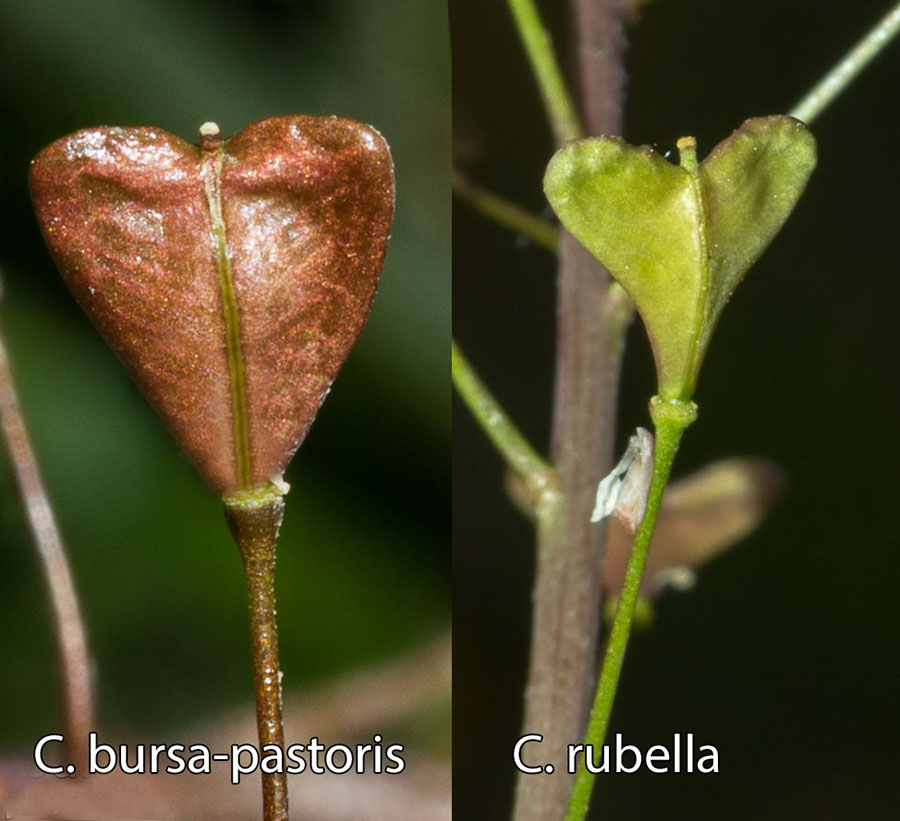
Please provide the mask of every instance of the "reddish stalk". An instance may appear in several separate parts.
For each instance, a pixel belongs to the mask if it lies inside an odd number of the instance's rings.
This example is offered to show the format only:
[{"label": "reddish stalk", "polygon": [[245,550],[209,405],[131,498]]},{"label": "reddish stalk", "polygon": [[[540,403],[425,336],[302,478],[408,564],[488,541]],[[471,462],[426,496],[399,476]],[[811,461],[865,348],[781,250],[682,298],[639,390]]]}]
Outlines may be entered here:
[{"label": "reddish stalk", "polygon": [[29,524],[43,568],[46,589],[52,615],[62,689],[64,730],[68,761],[84,774],[87,770],[88,737],[94,723],[94,703],[90,659],[85,629],[74,581],[65,550],[39,470],[36,456],[30,441],[15,387],[6,349],[0,334],[0,424],[20,490]]},{"label": "reddish stalk", "polygon": [[[267,744],[284,749],[283,706],[276,619],[276,604],[274,582],[277,538],[283,516],[284,504],[282,495],[275,493],[256,495],[250,491],[225,498],[226,516],[229,527],[241,553],[247,581],[258,734],[261,757],[265,756]],[[265,821],[286,821],[288,817],[287,775],[282,772],[261,772]]]}]

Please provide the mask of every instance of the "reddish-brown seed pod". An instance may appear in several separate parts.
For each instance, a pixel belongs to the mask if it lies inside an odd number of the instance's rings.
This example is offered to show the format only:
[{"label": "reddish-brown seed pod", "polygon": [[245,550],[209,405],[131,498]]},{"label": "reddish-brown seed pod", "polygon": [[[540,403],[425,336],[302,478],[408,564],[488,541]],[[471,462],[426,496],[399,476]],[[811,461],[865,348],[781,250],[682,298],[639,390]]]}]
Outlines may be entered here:
[{"label": "reddish-brown seed pod", "polygon": [[222,494],[256,486],[280,475],[303,438],[367,318],[386,250],[394,203],[393,170],[388,146],[377,131],[353,121],[335,117],[294,116],[265,119],[222,141],[213,123],[202,126],[199,148],[159,129],[106,127],[83,130],[52,144],[33,161],[29,178],[32,198],[45,240],[69,288],[109,344],[126,363],[140,387],[204,477]]}]

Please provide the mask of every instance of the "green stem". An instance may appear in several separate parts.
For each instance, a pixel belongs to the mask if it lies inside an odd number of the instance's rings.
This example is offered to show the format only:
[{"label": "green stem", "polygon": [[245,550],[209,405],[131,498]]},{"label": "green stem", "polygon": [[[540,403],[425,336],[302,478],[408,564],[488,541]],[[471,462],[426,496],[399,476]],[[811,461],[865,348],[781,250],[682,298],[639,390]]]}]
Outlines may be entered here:
[{"label": "green stem", "polygon": [[891,41],[900,29],[900,2],[887,15],[880,20],[822,80],[793,108],[790,115],[808,124],[812,122],[856,77],[881,50]]},{"label": "green stem", "polygon": [[508,0],[508,4],[538,84],[548,117],[557,143],[561,144],[582,136],[583,132],[573,102],[554,54],[550,39],[532,0]]},{"label": "green stem", "polygon": [[[275,745],[284,750],[283,710],[281,676],[278,648],[274,581],[277,539],[283,516],[284,503],[281,491],[272,485],[240,492],[224,497],[226,520],[242,556],[248,592],[252,657],[254,672],[258,736],[261,755],[266,754],[266,745]],[[263,814],[264,821],[288,821],[287,775],[283,771],[262,772]]]},{"label": "green stem", "polygon": [[[648,496],[645,514],[637,530],[607,647],[585,738],[585,755],[592,751],[594,764],[599,763],[640,591],[642,577],[665,488],[683,432],[696,419],[696,405],[680,400],[662,401],[655,397],[651,402],[651,413],[656,431],[655,442],[654,471]],[[595,775],[584,765],[577,773],[564,821],[582,821],[586,816]]]},{"label": "green stem", "polygon": [[534,450],[511,421],[477,375],[454,341],[452,345],[452,378],[454,386],[477,421],[509,466],[520,475],[528,487],[532,501],[536,506],[553,482],[554,471]]},{"label": "green stem", "polygon": [[452,189],[454,193],[481,213],[501,225],[525,235],[538,245],[556,254],[559,237],[559,230],[555,225],[530,213],[519,206],[475,184],[462,174],[454,169],[452,173]]}]

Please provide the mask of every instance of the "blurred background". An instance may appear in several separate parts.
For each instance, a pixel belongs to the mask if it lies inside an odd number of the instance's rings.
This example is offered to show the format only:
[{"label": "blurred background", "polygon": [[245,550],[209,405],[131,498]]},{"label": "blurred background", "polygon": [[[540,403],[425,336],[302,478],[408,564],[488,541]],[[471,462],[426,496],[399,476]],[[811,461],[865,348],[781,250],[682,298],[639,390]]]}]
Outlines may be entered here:
[{"label": "blurred background", "polygon": [[[280,547],[277,589],[282,659],[288,698],[293,687],[324,687],[351,671],[413,654],[449,629],[449,389],[447,351],[450,331],[449,46],[445,3],[432,0],[250,2],[246,0],[33,2],[10,0],[0,8],[0,196],[3,202],[0,253],[4,294],[0,316],[28,423],[76,575],[96,662],[100,726],[120,735],[151,736],[208,720],[252,698],[245,592],[239,558],[225,526],[220,503],[191,468],[62,285],[38,234],[26,190],[27,163],[45,145],[77,129],[98,125],[156,125],[194,142],[199,124],[214,119],[226,135],[268,115],[337,114],[372,124],[388,139],[396,164],[397,208],[391,243],[372,317],[286,477],[292,485]],[[60,730],[51,630],[39,570],[6,457],[0,470],[0,644],[6,668],[0,679],[0,749],[7,755],[28,755],[39,736]],[[449,753],[449,692],[437,689],[426,712],[406,716],[401,742],[444,756]]]},{"label": "blurred background", "polygon": [[[700,419],[687,433],[674,472],[681,476],[728,455],[763,455],[781,465],[789,479],[788,495],[760,531],[700,571],[695,590],[659,599],[654,626],[631,643],[611,730],[644,749],[689,731],[720,749],[721,774],[599,776],[593,817],[640,819],[835,819],[892,817],[898,804],[900,657],[898,653],[900,556],[896,530],[897,460],[896,424],[900,291],[897,268],[900,111],[894,103],[900,67],[900,43],[894,43],[812,127],[819,144],[819,165],[795,214],[728,304],[701,374],[697,396]],[[629,32],[626,138],[668,151],[680,136],[695,135],[701,157],[748,117],[786,112],[891,5],[884,0],[723,3],[716,0],[655,0]],[[508,818],[515,776],[510,751],[519,735],[530,626],[534,534],[503,493],[501,461],[459,401],[454,398],[454,808],[461,818]],[[544,454],[549,440],[555,337],[555,260],[457,201],[454,205],[454,333],[463,350],[523,431]],[[543,169],[554,148],[540,100],[504,3],[452,0],[455,162],[475,181],[549,218],[541,188]],[[649,424],[646,405],[656,383],[643,327],[636,321],[629,334],[620,410],[619,453],[634,426]],[[565,4],[539,0],[564,63],[571,64]]]}]

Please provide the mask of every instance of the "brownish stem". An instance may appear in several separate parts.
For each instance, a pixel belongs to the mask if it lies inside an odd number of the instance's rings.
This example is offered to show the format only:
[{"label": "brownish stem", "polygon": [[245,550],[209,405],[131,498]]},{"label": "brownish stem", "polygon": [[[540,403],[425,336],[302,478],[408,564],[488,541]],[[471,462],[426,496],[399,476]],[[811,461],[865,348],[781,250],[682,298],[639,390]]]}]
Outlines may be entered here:
[{"label": "brownish stem", "polygon": [[[283,517],[284,502],[280,495],[272,495],[256,498],[248,496],[226,497],[226,517],[233,536],[240,550],[247,580],[259,743],[261,754],[265,754],[267,745],[276,745],[284,750],[283,708],[280,665],[278,652],[275,590],[274,586],[277,536]],[[261,772],[265,821],[286,821],[288,814],[287,778],[284,772]]]},{"label": "brownish stem", "polygon": [[[596,676],[598,635],[600,622],[602,550],[605,528],[589,522],[597,483],[611,466],[623,335],[628,313],[615,290],[610,292],[610,275],[565,231],[561,237],[558,285],[558,343],[552,443],[553,462],[558,474],[559,496],[540,516],[533,616],[532,650],[526,694],[524,732],[542,734],[541,763],[553,763],[553,774],[520,775],[514,816],[517,821],[558,821],[565,812],[574,777],[566,772],[565,746],[582,741]],[[583,116],[590,133],[616,134],[621,132],[623,8],[619,0],[572,0]]]},{"label": "brownish stem", "polygon": [[524,732],[542,734],[541,759],[554,765],[554,774],[520,776],[515,815],[516,821],[554,821],[564,815],[573,778],[565,770],[565,745],[581,742],[594,685],[601,599],[603,526],[589,523],[597,484],[611,463],[623,321],[620,304],[609,299],[608,276],[567,233],[562,239],[559,296],[559,342],[553,449],[560,491],[554,503],[548,506],[539,519],[531,660],[526,698]]},{"label": "brownish stem", "polygon": [[585,129],[589,135],[617,135],[621,133],[624,96],[625,72],[623,58],[627,43],[625,25],[627,18],[633,13],[623,0],[570,0],[576,63],[577,92],[575,96],[580,108]]},{"label": "brownish stem", "polygon": [[30,526],[43,567],[48,597],[52,613],[64,703],[65,738],[68,760],[82,775],[87,773],[89,732],[93,729],[93,692],[90,659],[85,629],[73,578],[64,547],[40,473],[36,457],[28,435],[5,348],[0,336],[0,424],[19,486]]}]

